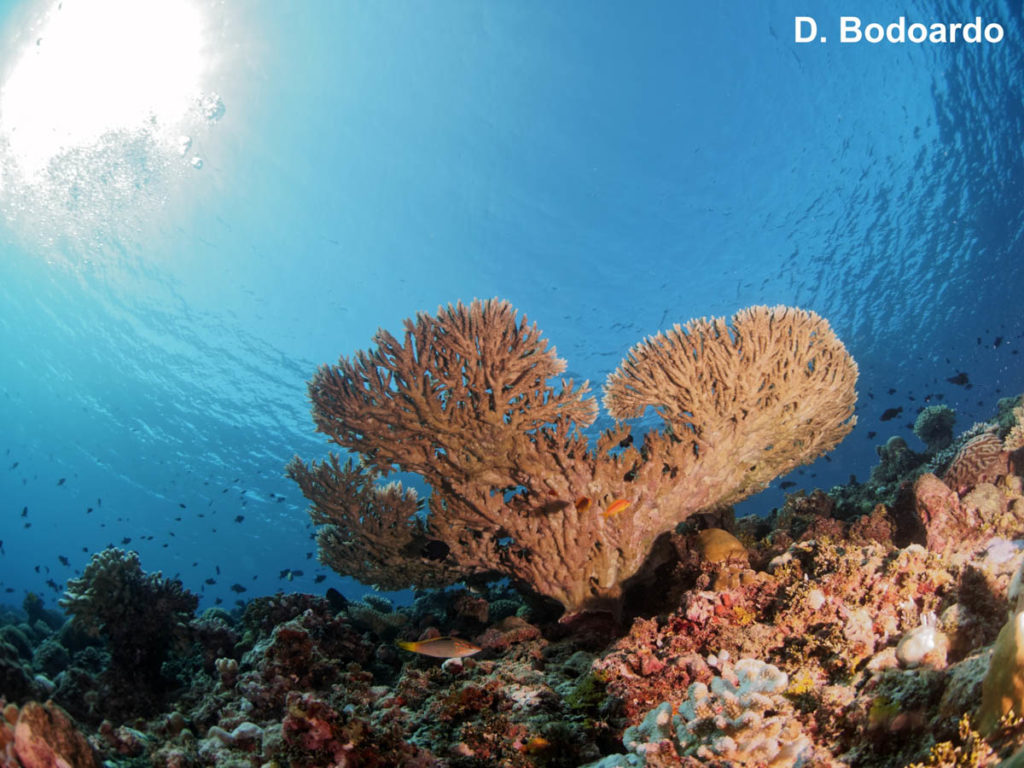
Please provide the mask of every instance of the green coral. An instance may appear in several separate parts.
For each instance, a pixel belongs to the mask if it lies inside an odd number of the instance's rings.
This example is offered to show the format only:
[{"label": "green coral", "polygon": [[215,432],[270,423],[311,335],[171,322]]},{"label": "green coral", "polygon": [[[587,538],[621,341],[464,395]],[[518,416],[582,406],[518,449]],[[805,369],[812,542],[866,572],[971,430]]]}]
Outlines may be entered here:
[{"label": "green coral", "polygon": [[913,431],[926,445],[929,453],[934,453],[947,447],[952,443],[954,435],[953,429],[956,419],[954,410],[946,405],[933,405],[922,409],[915,421]]},{"label": "green coral", "polygon": [[580,678],[565,698],[566,705],[572,710],[583,713],[592,713],[598,710],[607,697],[605,680],[603,676],[596,673],[590,672]]}]

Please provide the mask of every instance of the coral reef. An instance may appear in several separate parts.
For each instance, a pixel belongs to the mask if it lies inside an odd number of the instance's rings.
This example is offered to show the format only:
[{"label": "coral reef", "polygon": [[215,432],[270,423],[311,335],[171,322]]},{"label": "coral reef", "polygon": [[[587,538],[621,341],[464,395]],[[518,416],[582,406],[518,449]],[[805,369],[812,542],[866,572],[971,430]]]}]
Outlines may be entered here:
[{"label": "coral reef", "polygon": [[953,428],[956,420],[955,411],[947,405],[942,404],[924,407],[917,416],[913,428],[914,433],[923,441],[930,453],[935,453],[946,448],[953,442],[954,434]]},{"label": "coral reef", "polygon": [[[923,463],[891,464],[865,483],[789,495],[782,507],[766,518],[695,514],[664,536],[658,589],[633,592],[618,624],[599,612],[561,623],[549,606],[500,583],[418,592],[412,604],[399,606],[374,593],[349,601],[338,595],[281,594],[256,598],[229,612],[214,608],[194,617],[194,599],[175,582],[143,573],[136,556],[110,549],[96,557],[63,601],[75,612],[67,622],[32,598],[0,615],[0,766],[18,768],[61,765],[248,768],[346,766],[467,768],[679,767],[821,766],[825,768],[1008,768],[1024,760],[1024,482],[1006,445],[1014,404],[998,420],[973,427]],[[945,467],[981,434],[999,439],[1000,456],[970,463],[983,471],[967,483],[945,484]],[[481,649],[472,656],[447,660],[405,652],[398,643],[441,636],[463,637]],[[161,677],[130,678],[115,640]],[[140,679],[158,689],[131,690],[126,682]],[[848,512],[874,499],[863,515]]]},{"label": "coral reef", "polygon": [[[618,611],[624,584],[651,574],[662,558],[652,552],[657,538],[688,517],[727,506],[765,487],[773,478],[830,450],[852,429],[857,367],[826,321],[815,314],[787,307],[753,307],[726,318],[695,320],[638,344],[606,382],[604,404],[614,419],[636,418],[650,405],[664,419],[664,430],[648,432],[636,447],[628,425],[620,421],[591,448],[579,430],[594,421],[598,404],[570,381],[557,388],[547,383],[566,368],[536,330],[505,301],[452,305],[406,322],[404,342],[381,329],[374,349],[320,368],[309,387],[317,430],[362,459],[342,464],[335,455],[309,467],[296,457],[287,470],[311,502],[323,561],[341,572],[387,587],[441,585],[472,575],[500,574],[562,604],[568,617],[589,610]],[[378,481],[395,468],[420,474],[432,488],[428,518],[420,515],[421,502],[411,490]]]},{"label": "coral reef", "polygon": [[716,671],[709,684],[693,682],[680,702],[664,702],[647,714],[639,725],[626,729],[622,744],[641,760],[632,762],[624,755],[610,756],[591,764],[588,768],[613,768],[617,766],[644,765],[648,754],[658,755],[658,764],[665,764],[668,756],[697,758],[703,764],[711,763],[753,767],[767,765],[777,768],[787,768],[804,763],[812,751],[811,741],[805,734],[789,700],[783,694],[789,686],[788,676],[776,667],[760,660],[745,658],[732,663],[727,652],[710,660]]},{"label": "coral reef", "polygon": [[[160,573],[144,574],[137,554],[110,547],[92,557],[82,576],[68,581],[66,593],[60,604],[73,618],[73,625],[90,635],[104,638],[109,659],[103,679],[103,702],[109,707],[111,701],[122,702],[126,710],[146,714],[160,704],[165,693],[177,683],[166,675],[162,666],[173,644],[187,642],[189,623],[198,605],[198,597],[182,587],[181,581],[164,579]],[[83,702],[75,714],[83,715],[93,708]]]}]

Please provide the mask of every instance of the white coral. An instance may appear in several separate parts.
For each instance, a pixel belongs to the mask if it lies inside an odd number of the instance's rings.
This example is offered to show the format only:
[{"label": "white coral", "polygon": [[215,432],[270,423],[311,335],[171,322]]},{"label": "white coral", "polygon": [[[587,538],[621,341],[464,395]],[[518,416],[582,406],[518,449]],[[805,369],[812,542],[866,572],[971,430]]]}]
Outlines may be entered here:
[{"label": "white coral", "polygon": [[740,659],[732,664],[725,653],[708,660],[720,673],[707,685],[696,681],[689,687],[686,698],[675,707],[667,701],[649,712],[641,724],[626,730],[623,742],[630,754],[609,756],[585,768],[620,768],[646,765],[646,754],[657,749],[664,741],[671,741],[679,754],[705,760],[727,760],[737,766],[766,766],[770,768],[793,768],[805,764],[811,753],[811,741],[805,735],[790,703],[782,694],[788,685],[788,676],[776,667],[755,659]]},{"label": "white coral", "polygon": [[[720,677],[715,677],[709,686],[697,683],[691,685],[686,699],[679,707],[676,722],[676,736],[682,753],[704,759],[716,758],[730,760],[739,765],[765,764],[774,768],[790,768],[799,764],[809,751],[811,741],[804,736],[790,704],[782,695],[788,683],[788,676],[776,667],[755,659],[740,659],[733,665],[723,664]],[[717,713],[712,718],[706,715],[712,712]],[[708,734],[711,725],[715,729]]]}]

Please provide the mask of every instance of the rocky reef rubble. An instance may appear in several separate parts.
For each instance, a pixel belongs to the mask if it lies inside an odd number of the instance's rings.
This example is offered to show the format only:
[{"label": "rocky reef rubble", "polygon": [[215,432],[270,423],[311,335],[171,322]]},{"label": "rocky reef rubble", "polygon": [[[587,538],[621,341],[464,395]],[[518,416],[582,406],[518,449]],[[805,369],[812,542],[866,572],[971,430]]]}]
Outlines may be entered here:
[{"label": "rocky reef rubble", "polygon": [[[1024,409],[1010,401],[997,419],[946,440],[938,427],[927,432],[926,452],[910,453],[889,441],[879,452],[881,464],[866,483],[792,494],[770,517],[733,520],[727,511],[687,521],[661,543],[671,555],[656,573],[656,590],[645,584],[627,596],[621,620],[594,613],[560,624],[557,605],[523,597],[504,585],[423,592],[411,606],[398,608],[373,593],[351,603],[332,590],[323,596],[284,594],[251,600],[243,610],[190,612],[191,598],[179,585],[143,573],[130,553],[108,552],[70,588],[70,621],[33,598],[0,616],[0,766],[156,766],[160,768],[310,766],[545,766],[893,766],[996,766],[1024,747],[1024,446],[1014,443]],[[395,642],[455,635],[481,646],[474,656],[445,660],[410,654]],[[88,589],[94,578],[135,596],[131,609],[101,605],[104,592]]]}]

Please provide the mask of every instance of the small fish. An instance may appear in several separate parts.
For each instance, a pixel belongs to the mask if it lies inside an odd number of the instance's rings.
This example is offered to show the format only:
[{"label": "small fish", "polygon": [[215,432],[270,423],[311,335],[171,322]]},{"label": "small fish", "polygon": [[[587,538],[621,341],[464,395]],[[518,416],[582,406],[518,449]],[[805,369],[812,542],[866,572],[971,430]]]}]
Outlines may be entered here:
[{"label": "small fish", "polygon": [[241,523],[245,520],[244,515],[239,514],[234,518],[234,522],[237,523]]},{"label": "small fish", "polygon": [[536,754],[546,751],[550,746],[550,741],[541,736],[535,736],[518,748],[520,752],[527,754]]},{"label": "small fish", "polygon": [[[314,582],[318,584],[322,582],[326,579],[326,575],[322,574],[318,574],[314,579]],[[0,548],[0,552],[2,552],[2,548]],[[0,545],[2,545],[2,542],[0,542]]]},{"label": "small fish", "polygon": [[782,481],[780,484],[780,488],[784,490],[795,486],[797,482],[791,481]]},{"label": "small fish", "polygon": [[214,585],[216,584],[216,580],[214,578],[210,577],[205,580],[205,584],[210,585]]},{"label": "small fish", "polygon": [[631,501],[624,499],[616,499],[607,507],[603,513],[603,517],[610,517],[620,513],[630,506]]},{"label": "small fish", "polygon": [[61,486],[65,484],[66,480],[66,478],[64,477],[60,477],[56,484],[57,486]]},{"label": "small fish", "polygon": [[235,592],[239,594],[246,592],[248,590],[243,586],[238,583],[231,585],[230,589]]},{"label": "small fish", "polygon": [[421,556],[430,560],[444,560],[448,555],[450,551],[450,546],[444,542],[439,540],[432,539],[425,542],[421,550]]},{"label": "small fish", "polygon": [[66,556],[62,555],[58,555],[58,559],[60,563],[66,567],[69,567],[69,560]]},{"label": "small fish", "polygon": [[581,496],[576,499],[575,506],[579,513],[586,513],[591,508],[592,502],[590,498],[586,496]]},{"label": "small fish", "polygon": [[28,511],[28,507],[24,506],[21,512],[21,517],[27,517]]},{"label": "small fish", "polygon": [[8,469],[12,470],[18,467],[20,462],[16,461],[10,466],[10,468]]},{"label": "small fish", "polygon": [[950,383],[959,386],[970,387],[970,384],[968,374],[964,372],[958,372],[955,376],[945,379]]},{"label": "small fish", "polygon": [[890,408],[885,410],[880,417],[880,421],[888,421],[893,419],[897,417],[902,413],[903,409],[902,407],[897,407],[895,408]]},{"label": "small fish", "polygon": [[132,540],[132,537],[123,537],[120,544],[125,545],[130,544]]},{"label": "small fish", "polygon": [[405,650],[424,655],[439,658],[460,658],[472,655],[483,649],[463,639],[447,636],[421,641],[397,641],[397,645]]},{"label": "small fish", "polygon": [[561,511],[570,506],[569,502],[562,500],[555,500],[541,505],[535,508],[536,512],[541,515],[550,515]]}]

